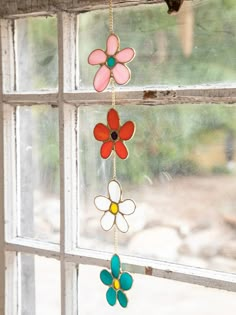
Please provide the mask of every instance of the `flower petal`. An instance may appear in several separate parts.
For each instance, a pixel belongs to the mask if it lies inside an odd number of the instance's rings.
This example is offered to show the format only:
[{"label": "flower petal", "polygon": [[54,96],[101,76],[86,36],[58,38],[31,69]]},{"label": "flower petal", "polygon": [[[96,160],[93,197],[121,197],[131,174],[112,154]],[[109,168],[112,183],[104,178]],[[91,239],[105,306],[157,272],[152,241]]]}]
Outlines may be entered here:
[{"label": "flower petal", "polygon": [[121,268],[120,260],[119,256],[116,254],[114,254],[111,259],[111,268],[112,274],[114,278],[118,279],[120,272],[120,266]]},{"label": "flower petal", "polygon": [[111,203],[111,201],[107,198],[103,196],[97,196],[94,200],[95,205],[98,210],[105,211],[109,210]]},{"label": "flower petal", "polygon": [[111,286],[107,291],[106,296],[107,302],[112,306],[114,306],[116,304],[117,296],[116,292]]},{"label": "flower petal", "polygon": [[102,216],[104,217],[102,217],[100,222],[102,227],[105,231],[109,231],[112,227],[114,223],[115,219],[115,216],[109,211],[108,211]]},{"label": "flower petal", "polygon": [[118,36],[114,35],[116,34],[112,34],[108,37],[107,42],[107,48],[106,53],[107,51],[107,55],[112,56],[116,53],[119,47],[119,40]]},{"label": "flower petal", "polygon": [[92,51],[89,56],[88,59],[88,63],[91,65],[97,65],[102,64],[106,62],[107,56],[104,51],[100,49],[95,49],[97,50]]},{"label": "flower petal", "polygon": [[124,63],[130,62],[135,56],[135,51],[131,48],[126,48],[122,50],[116,54],[115,58],[117,62]]},{"label": "flower petal", "polygon": [[101,141],[105,141],[109,139],[110,133],[109,129],[104,124],[100,123],[96,125],[94,129],[94,136],[96,140]]},{"label": "flower petal", "polygon": [[131,121],[126,122],[120,129],[119,136],[122,140],[128,140],[133,136],[135,128],[135,124]]},{"label": "flower petal", "polygon": [[107,272],[109,271],[105,269],[103,270],[102,270],[100,274],[100,278],[103,283],[103,284],[111,286],[110,285],[112,284],[113,280],[113,278],[110,272]]},{"label": "flower petal", "polygon": [[130,71],[126,66],[120,63],[117,63],[112,70],[113,76],[117,84],[123,85],[127,83],[130,79],[131,76]]},{"label": "flower petal", "polygon": [[117,227],[121,232],[126,233],[128,231],[129,227],[129,226],[126,220],[123,215],[118,212],[116,215],[116,223]]},{"label": "flower petal", "polygon": [[124,142],[118,141],[115,144],[115,150],[118,156],[122,159],[126,159],[128,156],[128,151],[126,147],[123,143]]},{"label": "flower petal", "polygon": [[108,141],[108,142],[103,143],[101,147],[100,153],[102,158],[107,159],[111,154],[113,147],[113,143],[112,141]]},{"label": "flower petal", "polygon": [[120,278],[120,282],[121,288],[123,290],[129,290],[132,286],[133,282],[133,278],[132,277],[129,273],[126,272],[122,273],[122,274]]},{"label": "flower petal", "polygon": [[119,121],[119,116],[118,112],[114,109],[112,109],[114,108],[110,109],[107,115],[107,118],[108,124],[111,130],[116,130],[118,129],[120,124]]},{"label": "flower petal", "polygon": [[128,300],[125,294],[126,293],[123,293],[120,289],[117,294],[117,297],[120,304],[123,308],[126,308],[128,304]]},{"label": "flower petal", "polygon": [[94,87],[97,92],[102,92],[108,86],[110,79],[111,72],[110,72],[109,68],[105,65],[104,65],[100,67],[100,68],[97,72],[94,79]]},{"label": "flower petal", "polygon": [[117,181],[114,180],[110,181],[110,182],[108,186],[108,190],[111,201],[116,202],[114,203],[119,203],[121,198],[121,189],[120,185]]},{"label": "flower petal", "polygon": [[133,200],[129,199],[125,200],[123,202],[119,203],[119,212],[125,215],[129,215],[133,213],[134,213],[136,206]]}]

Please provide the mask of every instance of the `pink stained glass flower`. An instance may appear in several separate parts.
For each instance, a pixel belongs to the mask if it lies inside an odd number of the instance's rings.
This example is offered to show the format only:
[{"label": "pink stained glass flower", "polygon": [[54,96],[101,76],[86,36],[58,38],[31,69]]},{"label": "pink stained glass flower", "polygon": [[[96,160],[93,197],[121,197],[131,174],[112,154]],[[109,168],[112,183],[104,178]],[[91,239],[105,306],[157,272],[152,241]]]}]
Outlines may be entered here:
[{"label": "pink stained glass flower", "polygon": [[106,47],[106,51],[99,49],[92,51],[88,58],[88,63],[91,65],[101,65],[97,72],[95,76],[93,84],[96,91],[101,92],[105,90],[109,83],[111,78],[114,78],[115,82],[120,85],[127,84],[130,79],[131,75],[130,69],[125,64],[132,61],[135,56],[135,51],[131,48],[126,48],[119,51],[120,42],[119,37],[114,34],[110,34],[107,40]]}]

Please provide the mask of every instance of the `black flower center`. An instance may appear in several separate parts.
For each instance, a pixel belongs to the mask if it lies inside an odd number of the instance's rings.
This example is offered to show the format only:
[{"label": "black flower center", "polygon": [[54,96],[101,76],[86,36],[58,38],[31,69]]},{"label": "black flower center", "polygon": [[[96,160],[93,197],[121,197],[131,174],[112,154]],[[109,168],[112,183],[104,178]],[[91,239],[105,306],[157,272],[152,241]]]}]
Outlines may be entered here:
[{"label": "black flower center", "polygon": [[112,141],[113,139],[114,141],[118,139],[118,135],[116,131],[113,131],[111,134]]}]

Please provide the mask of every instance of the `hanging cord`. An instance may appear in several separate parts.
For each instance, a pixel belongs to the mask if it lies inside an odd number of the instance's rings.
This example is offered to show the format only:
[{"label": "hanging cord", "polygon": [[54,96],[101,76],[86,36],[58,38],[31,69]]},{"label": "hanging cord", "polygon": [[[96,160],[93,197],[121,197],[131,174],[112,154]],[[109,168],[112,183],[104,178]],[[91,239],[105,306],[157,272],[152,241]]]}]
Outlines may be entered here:
[{"label": "hanging cord", "polygon": [[113,78],[111,78],[112,93],[112,107],[115,108],[116,102],[115,87],[115,83]]},{"label": "hanging cord", "polygon": [[[113,5],[112,0],[109,0],[109,30],[111,34],[114,33],[113,10]],[[112,92],[111,90],[112,96],[112,108],[115,108],[116,102],[115,87],[115,83],[113,78],[111,78],[111,82]],[[118,253],[118,233],[116,225],[114,225],[114,252],[117,253]],[[114,150],[113,152],[113,179],[116,179],[116,175],[117,171],[116,166],[116,154]]]},{"label": "hanging cord", "polygon": [[109,27],[110,33],[113,33],[114,32],[113,27],[113,5],[112,0],[109,0]]}]

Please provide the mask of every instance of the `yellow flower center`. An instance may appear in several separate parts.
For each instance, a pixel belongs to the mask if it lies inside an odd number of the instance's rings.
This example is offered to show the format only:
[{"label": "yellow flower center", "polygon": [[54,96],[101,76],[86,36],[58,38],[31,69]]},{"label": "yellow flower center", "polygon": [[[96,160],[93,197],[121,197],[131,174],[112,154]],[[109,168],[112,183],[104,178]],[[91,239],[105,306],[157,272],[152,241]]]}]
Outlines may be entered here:
[{"label": "yellow flower center", "polygon": [[118,205],[118,204],[112,202],[110,208],[110,212],[115,215],[116,215],[119,210]]},{"label": "yellow flower center", "polygon": [[120,283],[118,279],[114,279],[113,284],[113,286],[115,290],[119,290],[120,288]]}]

